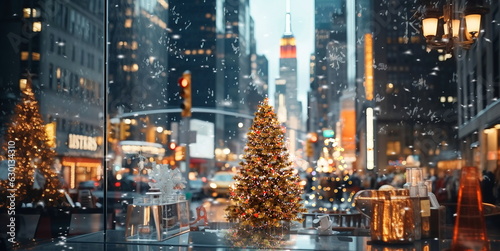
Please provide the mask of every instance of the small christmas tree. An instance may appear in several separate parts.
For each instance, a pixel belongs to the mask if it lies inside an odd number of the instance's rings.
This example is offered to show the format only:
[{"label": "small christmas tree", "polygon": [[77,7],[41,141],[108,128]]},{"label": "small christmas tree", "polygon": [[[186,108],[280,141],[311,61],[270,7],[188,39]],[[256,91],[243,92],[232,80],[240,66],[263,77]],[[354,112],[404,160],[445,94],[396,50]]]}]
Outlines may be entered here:
[{"label": "small christmas tree", "polygon": [[231,190],[230,197],[232,204],[226,208],[227,218],[230,222],[239,222],[241,226],[250,226],[254,229],[269,229],[283,226],[281,221],[302,221],[299,214],[307,211],[302,204],[302,191],[299,185],[299,177],[294,173],[285,142],[284,132],[272,108],[268,103],[267,97],[260,105],[255,115],[253,123],[247,135],[248,139],[240,171],[235,177],[235,186]]},{"label": "small christmas tree", "polygon": [[[58,191],[60,183],[56,173],[51,169],[55,155],[55,151],[51,149],[47,142],[47,136],[42,118],[39,112],[39,107],[31,87],[31,78],[28,77],[26,87],[23,91],[21,100],[14,109],[14,115],[8,128],[3,147],[9,167],[9,175],[7,180],[0,180],[0,197],[5,198],[14,194],[15,204],[26,203],[35,203],[42,202],[47,206],[58,206],[62,201],[64,195]],[[0,207],[12,206],[11,201],[2,199],[0,202]]]}]

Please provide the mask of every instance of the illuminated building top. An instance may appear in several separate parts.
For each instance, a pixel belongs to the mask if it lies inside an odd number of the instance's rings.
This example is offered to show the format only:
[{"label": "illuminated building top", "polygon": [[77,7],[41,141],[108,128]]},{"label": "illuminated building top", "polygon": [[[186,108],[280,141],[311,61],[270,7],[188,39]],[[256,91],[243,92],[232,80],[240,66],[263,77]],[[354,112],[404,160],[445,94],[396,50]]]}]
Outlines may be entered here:
[{"label": "illuminated building top", "polygon": [[296,43],[295,39],[291,30],[291,21],[290,6],[290,2],[291,1],[287,0],[286,5],[286,14],[285,31],[280,41],[280,58],[296,58]]}]

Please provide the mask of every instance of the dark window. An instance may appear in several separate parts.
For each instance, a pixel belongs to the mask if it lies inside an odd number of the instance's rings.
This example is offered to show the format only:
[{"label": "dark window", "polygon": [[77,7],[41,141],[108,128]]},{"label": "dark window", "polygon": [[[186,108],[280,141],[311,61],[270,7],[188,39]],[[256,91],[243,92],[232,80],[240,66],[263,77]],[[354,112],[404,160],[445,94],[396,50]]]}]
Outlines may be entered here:
[{"label": "dark window", "polygon": [[49,50],[52,54],[54,51],[55,42],[54,35],[52,34],[50,34],[49,43],[50,43],[49,46]]},{"label": "dark window", "polygon": [[48,88],[51,89],[53,88],[53,79],[54,69],[53,64],[49,64],[49,75]]},{"label": "dark window", "polygon": [[80,61],[80,65],[84,66],[82,65],[84,65],[84,60],[85,54],[83,49],[81,50]]}]

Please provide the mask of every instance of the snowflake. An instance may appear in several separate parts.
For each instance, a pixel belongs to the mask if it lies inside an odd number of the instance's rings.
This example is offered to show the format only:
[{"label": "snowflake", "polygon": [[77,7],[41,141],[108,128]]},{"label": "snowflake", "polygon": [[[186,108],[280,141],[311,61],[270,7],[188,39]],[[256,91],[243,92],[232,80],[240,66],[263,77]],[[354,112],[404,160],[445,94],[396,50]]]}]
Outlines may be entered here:
[{"label": "snowflake", "polygon": [[345,58],[346,56],[341,50],[338,54],[338,49],[334,49],[336,50],[329,53],[328,60],[330,67],[337,70],[340,68],[340,65],[346,63]]},{"label": "snowflake", "polygon": [[176,190],[180,190],[184,188],[186,182],[182,176],[182,174],[178,168],[172,170],[168,165],[156,165],[149,171],[149,175],[151,182],[148,182],[152,189],[158,189],[162,193],[161,197],[161,201],[164,202],[169,201],[167,200],[176,194]]}]

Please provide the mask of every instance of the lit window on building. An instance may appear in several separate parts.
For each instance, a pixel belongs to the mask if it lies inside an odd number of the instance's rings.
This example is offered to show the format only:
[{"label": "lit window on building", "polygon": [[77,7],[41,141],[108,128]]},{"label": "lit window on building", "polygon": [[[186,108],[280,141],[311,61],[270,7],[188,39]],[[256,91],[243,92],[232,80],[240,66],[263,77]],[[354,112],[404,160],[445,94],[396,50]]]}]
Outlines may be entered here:
[{"label": "lit window on building", "polygon": [[401,149],[401,145],[399,141],[389,141],[388,143],[387,141],[387,146],[386,155],[396,155],[400,153]]},{"label": "lit window on building", "polygon": [[137,41],[133,41],[131,45],[131,48],[129,49],[136,50],[138,49],[138,45]]},{"label": "lit window on building", "polygon": [[124,25],[125,28],[131,28],[132,26],[132,19],[126,19]]},{"label": "lit window on building", "polygon": [[19,82],[20,90],[23,91],[26,89],[27,83],[27,79],[20,79]]},{"label": "lit window on building", "polygon": [[41,32],[42,28],[42,26],[41,22],[33,22],[33,24],[32,31],[35,32]]},{"label": "lit window on building", "polygon": [[40,53],[36,52],[32,52],[32,60],[35,61],[40,61]]},{"label": "lit window on building", "polygon": [[23,51],[22,53],[21,51],[21,60],[23,61],[27,61],[29,57],[29,53],[27,51]]},{"label": "lit window on building", "polygon": [[29,18],[31,17],[36,18],[40,17],[40,12],[36,10],[38,9],[28,8],[24,8],[23,11],[23,17],[25,18]]}]

